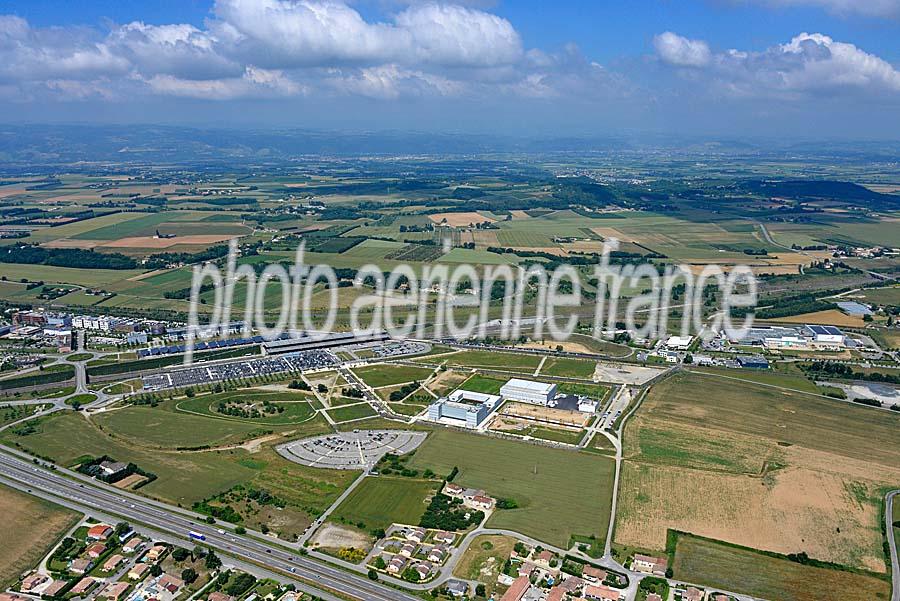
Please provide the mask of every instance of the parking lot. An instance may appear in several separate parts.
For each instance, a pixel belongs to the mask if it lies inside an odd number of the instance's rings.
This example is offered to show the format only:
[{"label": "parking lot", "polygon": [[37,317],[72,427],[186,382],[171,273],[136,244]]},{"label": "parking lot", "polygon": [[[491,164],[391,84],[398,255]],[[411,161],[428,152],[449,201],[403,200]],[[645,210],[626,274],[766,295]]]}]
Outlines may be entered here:
[{"label": "parking lot", "polygon": [[201,385],[231,380],[237,380],[266,375],[300,371],[330,367],[339,363],[338,359],[328,350],[311,350],[283,356],[254,359],[245,359],[237,361],[212,365],[199,364],[194,366],[146,376],[142,378],[144,389],[150,391]]},{"label": "parking lot", "polygon": [[276,451],[286,459],[308,466],[335,469],[358,470],[370,469],[383,456],[388,453],[405,454],[417,448],[425,439],[426,433],[394,430],[356,430],[352,432],[339,433],[290,442],[276,447]]}]

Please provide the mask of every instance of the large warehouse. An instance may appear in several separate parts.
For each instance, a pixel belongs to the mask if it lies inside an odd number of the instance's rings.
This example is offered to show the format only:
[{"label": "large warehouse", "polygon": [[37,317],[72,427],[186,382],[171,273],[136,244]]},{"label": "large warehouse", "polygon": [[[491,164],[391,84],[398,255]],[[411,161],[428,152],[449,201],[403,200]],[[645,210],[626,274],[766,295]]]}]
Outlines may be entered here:
[{"label": "large warehouse", "polygon": [[557,390],[556,384],[553,384],[513,378],[508,381],[501,387],[500,392],[501,397],[505,400],[509,400],[520,401],[529,403],[546,405],[555,397]]},{"label": "large warehouse", "polygon": [[440,399],[429,406],[428,417],[429,421],[442,422],[474,429],[480,426],[499,404],[501,399],[499,396],[457,389],[446,398]]}]

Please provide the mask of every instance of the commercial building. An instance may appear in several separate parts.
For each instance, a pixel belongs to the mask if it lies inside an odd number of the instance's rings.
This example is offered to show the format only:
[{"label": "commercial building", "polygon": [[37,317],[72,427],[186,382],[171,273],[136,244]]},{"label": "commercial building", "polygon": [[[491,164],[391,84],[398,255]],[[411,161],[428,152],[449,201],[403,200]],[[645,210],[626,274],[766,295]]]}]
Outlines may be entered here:
[{"label": "commercial building", "polygon": [[670,336],[665,344],[666,348],[673,350],[680,350],[684,351],[688,350],[694,339],[692,336]]},{"label": "commercial building", "polygon": [[262,346],[263,354],[272,356],[316,349],[323,349],[349,345],[376,342],[381,342],[391,339],[386,332],[381,331],[368,334],[358,335],[351,333],[334,333],[317,336],[306,334],[289,338],[263,342]]},{"label": "commercial building", "polygon": [[462,390],[456,390],[447,397],[440,399],[430,405],[427,413],[429,421],[443,422],[468,428],[478,428],[499,404],[501,400],[500,396]]},{"label": "commercial building", "polygon": [[506,382],[500,389],[500,395],[503,399],[508,400],[520,401],[535,404],[547,405],[552,401],[556,394],[557,390],[556,384],[552,384],[521,379],[513,378]]}]

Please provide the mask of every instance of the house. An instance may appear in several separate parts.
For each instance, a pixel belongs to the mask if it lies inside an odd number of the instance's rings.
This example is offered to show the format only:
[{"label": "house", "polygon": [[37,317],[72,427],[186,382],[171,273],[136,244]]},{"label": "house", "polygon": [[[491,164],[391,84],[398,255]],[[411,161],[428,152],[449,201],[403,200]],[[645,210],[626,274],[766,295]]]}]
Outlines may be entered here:
[{"label": "house", "polygon": [[147,563],[140,563],[134,565],[129,571],[127,575],[129,579],[134,580],[138,580],[142,579],[149,570],[151,566]]},{"label": "house", "polygon": [[214,591],[207,596],[207,601],[235,601],[233,597],[224,593],[218,591]]},{"label": "house", "polygon": [[453,533],[445,531],[439,531],[434,534],[434,541],[437,543],[451,545],[455,540],[455,536]]},{"label": "house", "polygon": [[112,601],[118,601],[123,596],[130,586],[128,582],[119,582],[108,585],[100,594],[100,597]]},{"label": "house", "polygon": [[681,601],[702,601],[704,594],[704,592],[700,590],[695,587],[689,586],[682,592],[681,597]]},{"label": "house", "polygon": [[31,592],[36,588],[49,580],[49,576],[35,572],[24,578],[20,587],[22,592]]},{"label": "house", "polygon": [[639,572],[664,577],[668,567],[666,558],[648,556],[640,554],[636,554],[633,559],[631,566],[632,569]]},{"label": "house", "polygon": [[69,571],[75,574],[81,575],[86,573],[92,568],[94,564],[92,560],[81,558],[72,560],[69,564]]},{"label": "house", "polygon": [[587,585],[584,590],[584,597],[593,601],[619,601],[621,595],[619,591],[604,586],[592,585]]},{"label": "house", "polygon": [[402,546],[399,552],[402,556],[409,558],[415,554],[417,547],[418,546],[412,543],[407,543]]},{"label": "house", "polygon": [[125,558],[120,554],[115,554],[109,557],[102,567],[103,570],[108,572],[114,570]]},{"label": "house", "polygon": [[126,470],[128,466],[128,464],[124,462],[115,462],[107,460],[102,462],[98,466],[100,471],[104,476],[109,477],[114,476]]},{"label": "house", "polygon": [[449,482],[444,487],[442,493],[453,498],[461,498],[465,490],[464,488],[455,483]]},{"label": "house", "polygon": [[573,593],[581,588],[586,582],[577,576],[567,575],[563,581],[559,584],[557,588],[560,588],[569,593]]},{"label": "house", "polygon": [[26,597],[12,593],[4,592],[0,592],[0,601],[30,601],[30,599]]},{"label": "house", "polygon": [[464,504],[474,509],[484,511],[489,511],[493,509],[496,501],[490,497],[485,495],[483,491],[479,491],[475,494],[464,496]]},{"label": "house", "polygon": [[655,593],[651,593],[647,595],[646,600],[647,601],[662,601],[662,598],[657,594]]},{"label": "house", "polygon": [[97,580],[91,577],[85,577],[80,580],[70,591],[73,595],[78,596],[82,595],[86,593],[96,584]]},{"label": "house", "polygon": [[149,561],[156,561],[166,552],[166,547],[160,545],[156,545],[147,552],[146,557]]},{"label": "house", "polygon": [[551,551],[547,550],[543,550],[535,557],[535,561],[540,563],[549,565],[549,563],[555,555]]},{"label": "house", "polygon": [[400,556],[393,556],[387,565],[387,571],[394,574],[398,574],[402,572],[406,566],[407,560]]},{"label": "house", "polygon": [[442,563],[445,559],[447,555],[446,549],[440,546],[435,546],[428,552],[427,559],[432,562],[438,563]]},{"label": "house", "polygon": [[451,580],[446,583],[446,587],[447,591],[451,596],[456,597],[462,597],[467,596],[469,591],[469,587],[467,583],[463,581],[455,580]]},{"label": "house", "polygon": [[564,601],[567,590],[560,586],[557,586],[552,588],[549,592],[548,596],[546,597],[546,601]]},{"label": "house", "polygon": [[113,528],[107,525],[103,524],[97,524],[89,529],[87,534],[87,538],[95,540],[104,540],[108,538],[113,532]]},{"label": "house", "polygon": [[164,573],[160,578],[158,582],[159,586],[167,590],[173,594],[176,594],[178,590],[184,586],[184,581],[174,576]]},{"label": "house", "polygon": [[106,546],[103,544],[98,542],[91,545],[86,549],[86,554],[93,559],[96,559],[106,551]]},{"label": "house", "polygon": [[427,534],[425,530],[420,528],[410,530],[406,535],[407,540],[413,541],[417,543],[422,543],[425,539]]},{"label": "house", "polygon": [[137,551],[145,545],[145,541],[139,537],[134,537],[129,540],[123,545],[123,551],[126,553],[133,553]]},{"label": "house", "polygon": [[720,593],[716,594],[711,597],[711,601],[731,601],[730,597],[724,594]]},{"label": "house", "polygon": [[425,580],[431,573],[432,568],[432,564],[428,562],[422,562],[415,565],[414,568],[418,575],[420,580]]},{"label": "house", "polygon": [[501,601],[521,601],[521,600],[531,586],[530,579],[526,576],[519,576],[513,583],[507,591],[501,598]]},{"label": "house", "polygon": [[585,565],[582,572],[582,578],[586,581],[594,584],[598,584],[602,582],[606,579],[607,574],[606,570],[589,565]]},{"label": "house", "polygon": [[44,589],[41,594],[45,597],[54,597],[58,595],[69,583],[65,580],[53,580],[48,587]]}]

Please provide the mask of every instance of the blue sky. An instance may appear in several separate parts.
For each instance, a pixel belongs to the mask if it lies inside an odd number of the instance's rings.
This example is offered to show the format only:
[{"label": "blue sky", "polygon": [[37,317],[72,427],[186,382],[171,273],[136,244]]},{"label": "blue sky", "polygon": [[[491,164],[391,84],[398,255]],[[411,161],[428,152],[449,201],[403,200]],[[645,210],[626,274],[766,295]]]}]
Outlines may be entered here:
[{"label": "blue sky", "polygon": [[337,0],[26,0],[0,0],[0,110],[7,121],[165,122],[225,125],[382,129],[387,128],[534,134],[596,134],[625,129],[727,136],[750,134],[863,138],[900,136],[900,0],[587,0],[439,3],[361,0],[344,4]]}]

